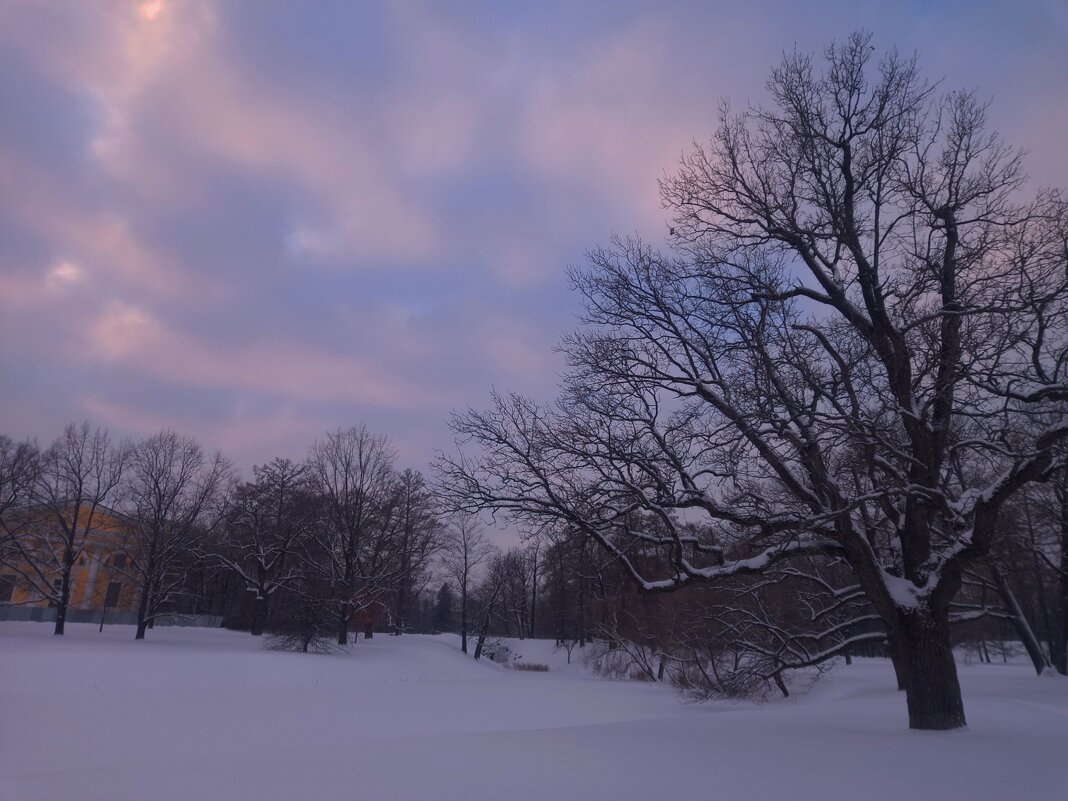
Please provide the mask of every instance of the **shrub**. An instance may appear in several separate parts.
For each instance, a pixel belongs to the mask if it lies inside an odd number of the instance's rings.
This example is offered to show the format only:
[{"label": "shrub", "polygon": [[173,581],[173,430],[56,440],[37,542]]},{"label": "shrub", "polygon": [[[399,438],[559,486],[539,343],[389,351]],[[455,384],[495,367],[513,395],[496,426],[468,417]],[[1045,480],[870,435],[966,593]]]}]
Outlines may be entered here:
[{"label": "shrub", "polygon": [[548,672],[549,668],[547,664],[539,663],[515,662],[512,667],[516,670],[531,672]]}]

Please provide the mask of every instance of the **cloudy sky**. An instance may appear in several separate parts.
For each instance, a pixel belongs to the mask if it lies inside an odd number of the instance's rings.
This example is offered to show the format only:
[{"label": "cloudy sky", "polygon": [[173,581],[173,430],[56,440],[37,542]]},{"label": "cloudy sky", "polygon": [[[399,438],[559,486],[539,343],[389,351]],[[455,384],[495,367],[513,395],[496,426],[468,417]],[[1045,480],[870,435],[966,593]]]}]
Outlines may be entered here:
[{"label": "cloudy sky", "polygon": [[404,463],[423,468],[436,448],[449,447],[448,411],[484,404],[492,386],[551,398],[560,364],[551,349],[576,310],[563,271],[616,231],[660,238],[666,228],[656,184],[691,141],[711,132],[719,97],[759,103],[769,66],[788,48],[814,49],[859,27],[874,31],[877,45],[919,51],[926,73],[952,87],[975,87],[992,100],[991,119],[1007,139],[1030,150],[1029,169],[1040,183],[1068,186],[1068,5],[1064,0],[1025,2],[531,2],[200,2],[23,2],[0,0],[0,432],[50,440],[67,421],[89,419],[131,436],[168,426],[220,448],[244,468],[279,454],[299,458],[322,431],[362,421],[393,438]]}]

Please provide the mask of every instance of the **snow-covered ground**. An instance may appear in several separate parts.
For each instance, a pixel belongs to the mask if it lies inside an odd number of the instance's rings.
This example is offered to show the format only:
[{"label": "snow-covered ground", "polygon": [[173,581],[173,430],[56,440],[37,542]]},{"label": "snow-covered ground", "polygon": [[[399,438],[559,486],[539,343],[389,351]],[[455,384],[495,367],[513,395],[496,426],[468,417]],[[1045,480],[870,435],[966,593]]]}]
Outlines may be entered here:
[{"label": "snow-covered ground", "polygon": [[550,662],[549,673],[518,672],[463,657],[452,637],[378,637],[339,655],[306,655],[263,651],[251,636],[219,630],[158,628],[136,644],[128,627],[69,626],[66,638],[53,638],[47,624],[5,623],[0,625],[0,800],[5,801],[171,801],[302,801],[416,799],[420,801],[657,799],[680,798],[816,801],[1068,799],[1068,681],[1036,677],[1024,666],[963,666],[969,729],[950,733],[907,732],[903,697],[894,691],[888,663],[858,659],[803,696],[764,704],[687,704],[669,689],[638,682],[601,680],[590,675],[549,643],[520,643],[514,648],[524,661]]}]

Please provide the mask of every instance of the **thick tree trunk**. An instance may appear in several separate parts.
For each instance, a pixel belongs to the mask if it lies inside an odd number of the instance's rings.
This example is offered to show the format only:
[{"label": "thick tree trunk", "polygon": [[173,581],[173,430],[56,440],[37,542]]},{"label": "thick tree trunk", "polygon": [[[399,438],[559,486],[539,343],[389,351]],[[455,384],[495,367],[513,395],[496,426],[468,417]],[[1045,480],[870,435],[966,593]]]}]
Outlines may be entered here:
[{"label": "thick tree trunk", "polygon": [[266,596],[261,592],[254,601],[253,614],[250,629],[250,633],[254,636],[261,636],[263,632],[266,618],[267,606]]},{"label": "thick tree trunk", "polygon": [[906,652],[902,642],[902,635],[896,632],[895,627],[887,627],[887,645],[891,660],[894,668],[898,691],[906,692],[908,683],[908,662]]},{"label": "thick tree trunk", "polygon": [[910,728],[922,730],[946,730],[964,727],[966,723],[960,687],[952,650],[948,614],[935,612],[927,608],[899,610],[899,632],[907,670],[906,683],[906,696]]}]

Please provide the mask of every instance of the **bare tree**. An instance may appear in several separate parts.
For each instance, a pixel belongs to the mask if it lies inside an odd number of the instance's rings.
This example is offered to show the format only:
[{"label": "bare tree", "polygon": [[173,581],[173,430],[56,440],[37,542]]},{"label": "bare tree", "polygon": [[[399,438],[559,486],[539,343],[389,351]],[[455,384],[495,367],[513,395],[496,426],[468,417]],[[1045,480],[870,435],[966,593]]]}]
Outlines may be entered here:
[{"label": "bare tree", "polygon": [[515,561],[514,552],[501,553],[495,550],[490,551],[492,555],[486,575],[478,588],[480,612],[476,644],[473,657],[476,661],[481,658],[492,621],[497,613],[497,608],[503,594],[510,575],[514,573]]},{"label": "bare tree", "polygon": [[526,565],[529,572],[530,603],[529,622],[529,633],[532,638],[537,637],[537,618],[539,594],[539,583],[542,567],[541,561],[543,549],[543,541],[539,533],[535,532],[528,541],[526,549]]},{"label": "bare tree", "polygon": [[21,536],[33,519],[30,512],[39,471],[40,455],[36,444],[31,441],[16,442],[6,435],[0,435],[0,566],[11,570],[10,576],[18,578],[17,572],[25,560],[21,554]]},{"label": "bare tree", "polygon": [[[1068,673],[1068,520],[1068,469],[1062,468],[1051,482],[1045,485],[1031,486],[1014,498],[1011,506],[998,523],[1004,533],[989,560],[991,570],[969,578],[984,589],[995,592],[1002,598],[1005,612],[1024,643],[1038,672],[1050,665],[1061,674]],[[1040,632],[1046,643],[1046,651],[1042,649],[1036,638]]]},{"label": "bare tree", "polygon": [[[491,507],[536,524],[555,519],[600,544],[649,593],[766,570],[804,556],[841,561],[885,627],[914,729],[950,729],[966,724],[950,639],[950,608],[966,569],[990,553],[1001,508],[1022,486],[1051,479],[1064,461],[1055,446],[1068,436],[1067,208],[1055,191],[1017,202],[1025,185],[1019,155],[985,130],[984,106],[969,92],[937,96],[911,59],[891,53],[875,64],[869,36],[856,35],[826,50],[823,72],[809,55],[789,54],[769,78],[773,108],[724,113],[710,147],[696,147],[661,190],[674,219],[675,255],[665,256],[634,240],[591,254],[592,268],[572,276],[586,303],[585,328],[564,341],[571,368],[559,406],[546,408],[518,397],[496,398],[494,408],[454,418],[456,434],[482,448],[481,456],[442,457],[440,468],[468,507]],[[636,509],[661,522],[656,531],[625,525]],[[712,533],[710,547],[682,523],[697,516]],[[655,548],[661,558],[644,564],[634,555]]]},{"label": "bare tree", "polygon": [[333,431],[313,446],[309,460],[310,476],[323,506],[322,524],[313,533],[322,570],[333,590],[337,614],[337,637],[339,646],[347,644],[349,623],[353,614],[372,604],[378,604],[396,576],[397,568],[391,561],[393,540],[394,485],[393,470],[395,454],[387,438],[371,434],[364,426]]},{"label": "bare tree", "polygon": [[229,484],[232,471],[230,464],[220,453],[206,454],[196,440],[165,430],[137,442],[132,449],[124,487],[129,529],[124,548],[128,561],[125,569],[137,582],[139,593],[136,639],[144,639],[147,628],[183,592],[187,571],[202,549],[205,532],[216,524],[221,516],[223,495]]},{"label": "bare tree", "polygon": [[429,581],[429,564],[441,545],[442,527],[431,495],[420,472],[405,468],[397,477],[394,491],[396,510],[394,517],[395,535],[393,549],[396,576],[389,609],[394,633],[400,634],[407,630],[412,606]]},{"label": "bare tree", "polygon": [[310,529],[313,500],[309,491],[306,465],[296,464],[287,459],[276,459],[265,465],[254,467],[255,481],[236,486],[228,504],[221,539],[208,554],[208,559],[235,573],[244,582],[246,591],[254,595],[254,607],[250,632],[255,636],[262,634],[267,621],[271,597],[278,591],[301,582],[301,551]]},{"label": "bare tree", "polygon": [[461,651],[466,654],[468,649],[469,604],[473,582],[479,568],[493,556],[495,549],[487,540],[484,531],[475,514],[457,514],[445,534],[441,561],[446,574],[455,582],[460,594],[460,619]]},{"label": "bare tree", "polygon": [[[73,567],[83,555],[86,543],[101,521],[99,511],[116,496],[128,450],[125,445],[113,446],[106,430],[93,428],[86,422],[80,425],[70,424],[40,457],[32,489],[33,501],[20,535],[9,540],[17,559],[14,569],[24,583],[56,609],[54,634],[63,635],[70,599]],[[20,455],[16,449],[12,466],[16,468]]]},{"label": "bare tree", "polygon": [[336,619],[336,610],[330,602],[328,588],[317,585],[323,578],[314,570],[306,569],[310,566],[305,562],[298,569],[297,577],[280,590],[274,614],[269,625],[270,636],[265,644],[267,648],[274,650],[327,653],[338,647],[332,643]]}]

